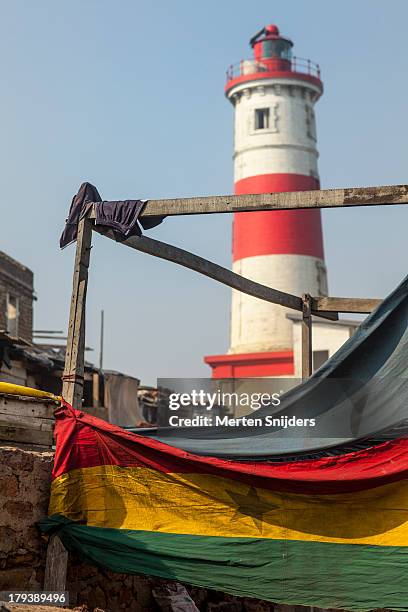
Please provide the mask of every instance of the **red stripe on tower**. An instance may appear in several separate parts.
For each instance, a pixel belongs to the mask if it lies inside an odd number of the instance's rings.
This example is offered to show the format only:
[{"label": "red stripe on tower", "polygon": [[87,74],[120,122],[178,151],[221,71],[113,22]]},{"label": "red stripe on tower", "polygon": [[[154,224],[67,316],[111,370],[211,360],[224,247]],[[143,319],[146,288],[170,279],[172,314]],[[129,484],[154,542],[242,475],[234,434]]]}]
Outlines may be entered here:
[{"label": "red stripe on tower", "polygon": [[[233,261],[251,256],[273,254],[291,254],[308,255],[324,260],[320,210],[312,211],[302,210],[300,211],[263,211],[255,213],[241,213],[235,215],[233,227]],[[235,183],[235,194],[249,194],[307,190],[319,189],[319,181],[315,177],[290,174],[273,174],[249,177]]]}]

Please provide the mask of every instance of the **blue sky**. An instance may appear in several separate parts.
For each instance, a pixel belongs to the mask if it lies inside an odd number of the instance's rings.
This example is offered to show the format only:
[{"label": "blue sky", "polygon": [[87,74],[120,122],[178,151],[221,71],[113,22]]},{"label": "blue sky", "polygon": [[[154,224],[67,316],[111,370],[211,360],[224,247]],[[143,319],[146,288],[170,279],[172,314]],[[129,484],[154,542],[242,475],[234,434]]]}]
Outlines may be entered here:
[{"label": "blue sky", "polygon": [[[255,3],[239,0],[197,2],[153,0],[72,0],[68,2],[15,0],[1,3],[0,36],[2,91],[0,98],[0,163],[1,199],[0,248],[27,265],[35,272],[35,327],[66,330],[74,249],[59,251],[58,241],[71,198],[83,180],[95,183],[104,199],[169,197],[231,193],[233,184],[232,153],[232,109],[223,95],[226,66],[250,55],[249,39],[261,26],[274,22],[295,44],[295,54],[321,63],[325,92],[316,109],[321,182],[323,188],[407,183],[407,122],[408,4],[403,0],[344,0],[339,3],[315,0],[274,3],[261,0]],[[202,355],[222,353],[228,348],[230,291],[212,281],[98,237],[94,238],[88,300],[87,343],[96,350],[87,357],[98,361],[99,310],[104,307],[106,325],[105,366],[127,372],[150,384],[158,377],[207,376],[209,372]],[[408,207],[390,207],[323,212],[325,248],[331,295],[382,297],[407,273]],[[225,214],[205,217],[171,218],[148,234],[188,249],[229,267],[231,218]]]}]

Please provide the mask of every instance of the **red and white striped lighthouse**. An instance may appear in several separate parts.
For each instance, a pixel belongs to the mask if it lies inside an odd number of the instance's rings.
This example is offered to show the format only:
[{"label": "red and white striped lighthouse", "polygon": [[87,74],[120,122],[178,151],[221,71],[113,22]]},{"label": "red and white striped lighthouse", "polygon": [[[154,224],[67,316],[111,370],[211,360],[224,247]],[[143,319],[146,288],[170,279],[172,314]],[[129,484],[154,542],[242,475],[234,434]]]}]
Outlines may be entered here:
[{"label": "red and white striped lighthouse", "polygon": [[[269,25],[256,34],[250,41],[254,57],[230,68],[227,73],[226,95],[235,109],[234,156],[235,194],[250,194],[319,189],[314,105],[323,92],[319,67],[309,60],[301,60],[292,56],[293,42],[281,36],[276,25]],[[305,293],[316,295],[327,295],[327,284],[320,211],[298,211],[235,213],[233,227],[233,270],[241,275],[274,288],[298,295]],[[212,367],[214,378],[261,376],[290,376],[293,372],[292,322],[286,318],[286,309],[233,290],[231,317],[231,339],[228,354],[206,357],[205,361]]]}]

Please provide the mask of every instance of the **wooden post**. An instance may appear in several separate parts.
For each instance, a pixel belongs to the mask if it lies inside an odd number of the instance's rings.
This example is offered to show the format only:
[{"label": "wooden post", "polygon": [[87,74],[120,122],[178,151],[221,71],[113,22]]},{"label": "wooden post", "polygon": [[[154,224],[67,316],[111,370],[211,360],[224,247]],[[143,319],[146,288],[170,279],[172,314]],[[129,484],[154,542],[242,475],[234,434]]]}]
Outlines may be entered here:
[{"label": "wooden post", "polygon": [[57,534],[55,534],[50,536],[47,549],[47,553],[45,573],[44,584],[44,591],[49,591],[60,592],[66,590],[66,575],[67,569],[68,553]]},{"label": "wooden post", "polygon": [[304,294],[302,297],[303,306],[302,317],[303,315],[302,324],[302,377],[303,379],[311,377],[312,372],[312,316],[311,312],[312,308],[312,297],[308,294]]},{"label": "wooden post", "polygon": [[85,329],[85,311],[89,264],[92,235],[92,225],[90,220],[84,218],[79,223],[74,271],[69,323],[63,380],[62,397],[75,408],[79,410],[82,406],[84,376]]},{"label": "wooden post", "polygon": [[[92,223],[89,219],[85,218],[79,222],[78,229],[76,252],[73,277],[73,282],[69,322],[62,390],[62,397],[75,408],[79,410],[82,406],[84,375],[85,329],[85,313],[88,273],[92,236]],[[68,554],[57,534],[50,537],[47,550],[44,584],[44,591],[65,591]]]}]

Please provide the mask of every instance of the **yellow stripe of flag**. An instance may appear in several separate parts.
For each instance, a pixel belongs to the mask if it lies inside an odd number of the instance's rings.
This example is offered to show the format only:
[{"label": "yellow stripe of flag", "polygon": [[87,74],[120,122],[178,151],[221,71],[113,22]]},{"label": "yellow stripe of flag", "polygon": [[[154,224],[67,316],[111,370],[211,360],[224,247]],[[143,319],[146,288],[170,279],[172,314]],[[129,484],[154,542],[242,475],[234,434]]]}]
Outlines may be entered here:
[{"label": "yellow stripe of flag", "polygon": [[99,466],[74,470],[57,478],[53,483],[49,514],[61,514],[75,521],[84,520],[90,526],[209,536],[265,538],[389,546],[404,546],[408,541],[408,483],[404,481],[354,493],[327,495],[311,495],[284,493],[253,487],[238,481],[207,474],[165,473],[142,467]]}]

